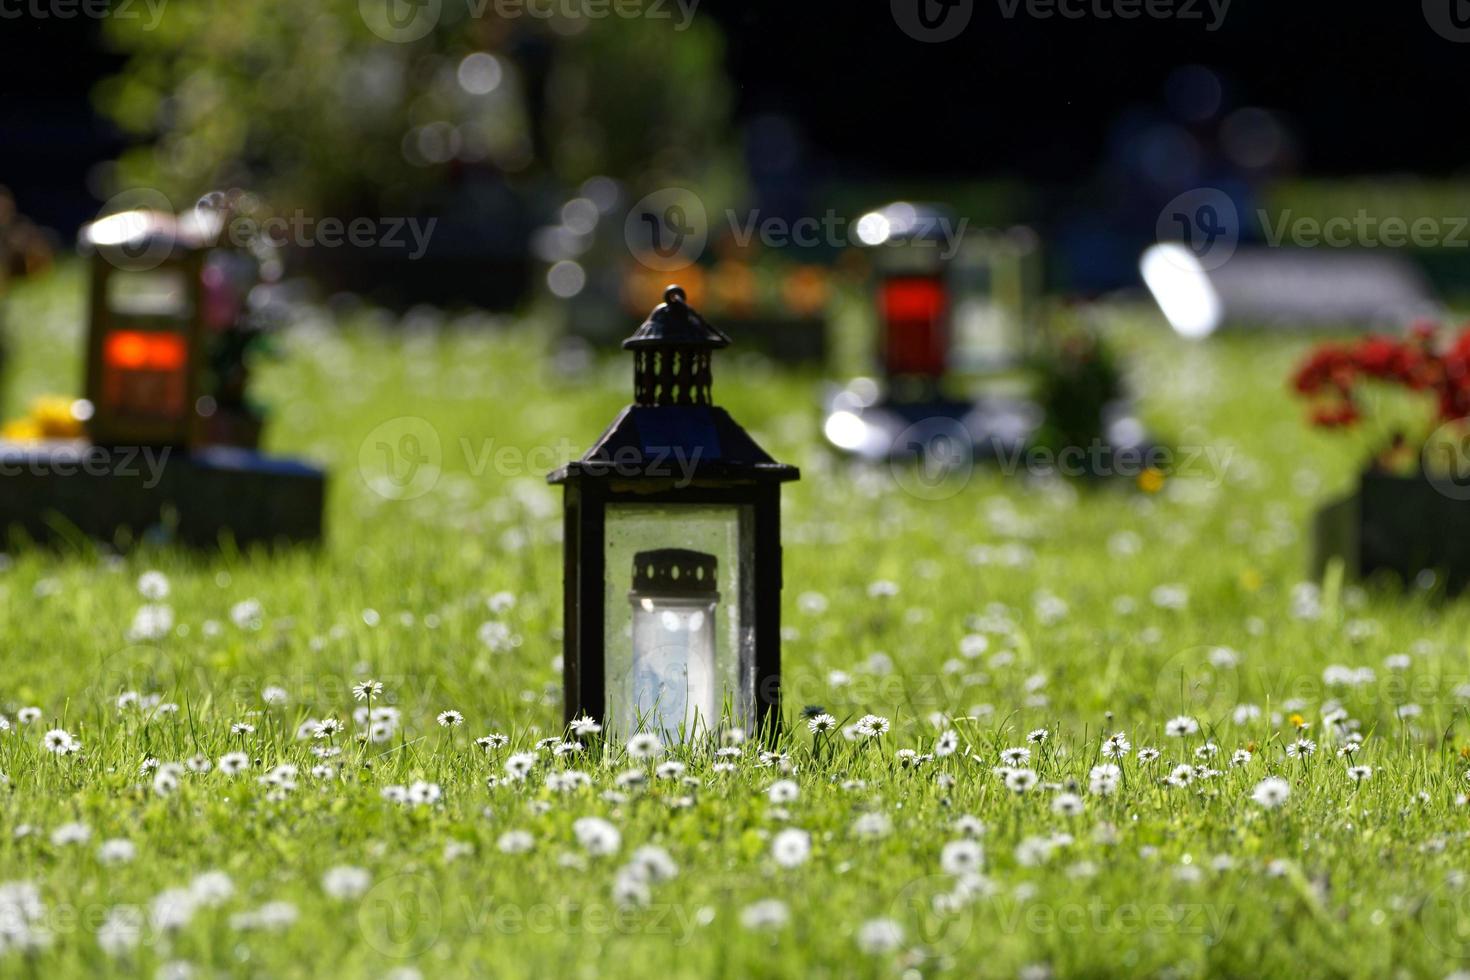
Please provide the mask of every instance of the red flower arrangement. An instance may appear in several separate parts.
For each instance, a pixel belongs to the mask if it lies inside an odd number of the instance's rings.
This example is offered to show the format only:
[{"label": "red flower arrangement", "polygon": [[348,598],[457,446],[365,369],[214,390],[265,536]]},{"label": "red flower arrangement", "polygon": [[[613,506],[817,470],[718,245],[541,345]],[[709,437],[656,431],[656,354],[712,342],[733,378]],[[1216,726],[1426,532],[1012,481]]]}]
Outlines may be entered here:
[{"label": "red flower arrangement", "polygon": [[[1364,420],[1362,388],[1366,383],[1379,383],[1434,397],[1440,424],[1470,418],[1470,324],[1446,345],[1438,344],[1439,328],[1435,323],[1417,322],[1403,338],[1371,336],[1351,344],[1327,343],[1313,350],[1293,376],[1294,391],[1313,402],[1311,422],[1320,428],[1339,429],[1352,427]],[[1396,453],[1408,448],[1403,431],[1393,432],[1387,453]]]}]

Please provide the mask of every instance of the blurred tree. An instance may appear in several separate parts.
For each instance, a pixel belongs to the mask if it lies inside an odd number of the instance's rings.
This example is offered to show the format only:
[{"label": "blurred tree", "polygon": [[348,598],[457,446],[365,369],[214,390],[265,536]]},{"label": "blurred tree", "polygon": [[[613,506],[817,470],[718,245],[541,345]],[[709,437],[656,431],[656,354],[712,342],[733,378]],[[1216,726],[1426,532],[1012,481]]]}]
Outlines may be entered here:
[{"label": "blurred tree", "polygon": [[598,173],[640,185],[651,178],[732,186],[734,154],[729,142],[730,87],[722,75],[723,39],[713,21],[648,18],[540,16],[499,17],[489,0],[407,6],[406,11],[439,11],[425,36],[400,43],[383,39],[384,25],[367,23],[372,6],[355,0],[251,0],[195,0],[172,5],[151,31],[138,19],[111,18],[106,24],[111,42],[131,56],[123,72],[98,86],[99,107],[141,142],[121,157],[107,182],[112,190],[138,186],[156,187],[180,205],[216,188],[238,186],[261,192],[272,211],[302,208],[313,214],[398,214],[470,173],[494,173],[524,188],[549,180],[565,188]]}]

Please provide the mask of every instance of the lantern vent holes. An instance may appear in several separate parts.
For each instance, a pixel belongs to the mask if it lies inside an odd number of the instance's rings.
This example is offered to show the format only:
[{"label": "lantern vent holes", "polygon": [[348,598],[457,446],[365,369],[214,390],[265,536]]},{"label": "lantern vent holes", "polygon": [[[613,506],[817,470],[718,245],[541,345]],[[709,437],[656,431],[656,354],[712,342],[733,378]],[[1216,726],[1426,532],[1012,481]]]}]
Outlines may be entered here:
[{"label": "lantern vent holes", "polygon": [[706,406],[712,404],[712,382],[711,359],[709,352],[690,348],[640,349],[635,356],[635,402],[641,406]]},{"label": "lantern vent holes", "polygon": [[679,286],[669,286],[664,295],[665,300],[623,345],[635,353],[635,403],[641,406],[707,406],[712,404],[711,351],[728,346],[730,339],[688,306],[685,292]]},{"label": "lantern vent holes", "polygon": [[635,554],[633,564],[633,591],[641,596],[647,594],[713,596],[716,590],[718,560],[715,555],[684,549],[662,549]]}]

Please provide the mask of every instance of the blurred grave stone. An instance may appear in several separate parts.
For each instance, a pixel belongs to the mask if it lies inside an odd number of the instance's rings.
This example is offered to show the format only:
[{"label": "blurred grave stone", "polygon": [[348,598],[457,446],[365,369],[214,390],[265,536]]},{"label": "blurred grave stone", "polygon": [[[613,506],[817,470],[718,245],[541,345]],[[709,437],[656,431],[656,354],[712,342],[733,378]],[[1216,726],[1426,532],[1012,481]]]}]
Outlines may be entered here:
[{"label": "blurred grave stone", "polygon": [[1372,329],[1399,325],[1422,316],[1436,316],[1442,309],[1423,274],[1407,258],[1386,253],[1311,249],[1239,248],[1220,264],[1204,261],[1183,243],[1164,242],[1147,249],[1140,263],[1141,276],[1158,307],[1177,332],[1186,337],[1205,337],[1223,328],[1253,326],[1274,329]]}]

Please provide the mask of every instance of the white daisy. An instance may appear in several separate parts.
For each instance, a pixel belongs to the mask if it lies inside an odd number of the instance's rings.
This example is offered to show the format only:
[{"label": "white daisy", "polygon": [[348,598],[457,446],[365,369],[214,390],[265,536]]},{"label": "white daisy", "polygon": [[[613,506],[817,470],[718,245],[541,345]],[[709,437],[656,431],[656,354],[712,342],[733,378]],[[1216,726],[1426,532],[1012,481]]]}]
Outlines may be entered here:
[{"label": "white daisy", "polygon": [[772,841],[771,854],[776,863],[786,868],[794,868],[804,863],[809,858],[811,847],[811,838],[808,832],[795,828],[787,828],[776,834]]},{"label": "white daisy", "polygon": [[609,855],[617,852],[621,845],[621,834],[615,826],[606,820],[598,817],[583,817],[573,823],[573,831],[579,842],[588,853],[597,856]]},{"label": "white daisy", "polygon": [[43,735],[42,742],[45,749],[55,754],[63,756],[77,752],[80,748],[80,743],[78,739],[66,730],[57,728],[48,731]]},{"label": "white daisy", "polygon": [[1264,779],[1253,789],[1252,798],[1257,804],[1266,809],[1273,809],[1281,805],[1289,798],[1291,791],[1289,783],[1284,779],[1272,776]]},{"label": "white daisy", "polygon": [[1024,747],[1013,747],[1003,750],[1000,754],[1000,758],[1005,765],[1013,768],[1026,765],[1031,757],[1031,749]]},{"label": "white daisy", "polygon": [[652,733],[638,733],[628,739],[626,746],[628,754],[631,758],[642,760],[652,759],[662,755],[664,748],[660,739]]},{"label": "white daisy", "polygon": [[368,870],[355,866],[343,865],[330,868],[322,876],[321,883],[323,891],[331,898],[340,900],[357,898],[366,893],[372,882],[372,878]]},{"label": "white daisy", "polygon": [[740,924],[748,930],[777,930],[783,928],[789,923],[790,913],[786,904],[778,899],[765,899],[753,903],[740,910]]},{"label": "white daisy", "polygon": [[982,869],[984,861],[984,851],[980,844],[971,838],[947,842],[942,848],[940,858],[940,867],[945,874],[956,875],[966,875],[978,873]]},{"label": "white daisy", "polygon": [[1199,725],[1197,720],[1189,716],[1176,716],[1165,723],[1165,733],[1171,737],[1182,737],[1199,732]]},{"label": "white daisy", "polygon": [[877,955],[889,952],[900,946],[904,939],[904,931],[900,924],[891,919],[882,918],[866,921],[860,926],[855,939],[860,950],[868,954]]},{"label": "white daisy", "polygon": [[799,786],[792,780],[780,780],[770,786],[767,791],[767,798],[774,804],[784,804],[796,801],[800,795]]},{"label": "white daisy", "polygon": [[377,680],[367,679],[356,683],[352,688],[352,695],[354,699],[359,701],[368,700],[380,696],[383,691],[383,684]]},{"label": "white daisy", "polygon": [[1015,793],[1020,794],[1024,793],[1036,785],[1039,776],[1030,768],[1014,769],[1005,776],[1005,783],[1008,789]]}]

